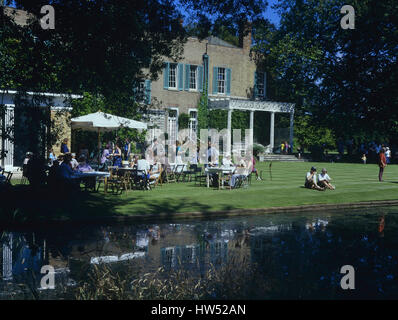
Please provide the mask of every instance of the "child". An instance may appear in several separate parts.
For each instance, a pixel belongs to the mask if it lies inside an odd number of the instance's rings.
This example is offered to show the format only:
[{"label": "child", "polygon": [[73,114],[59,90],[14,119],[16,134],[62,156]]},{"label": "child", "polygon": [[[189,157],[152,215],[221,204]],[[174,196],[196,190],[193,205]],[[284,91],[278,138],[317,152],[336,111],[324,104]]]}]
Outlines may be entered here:
[{"label": "child", "polygon": [[363,162],[363,164],[366,164],[366,161],[367,159],[365,154],[363,154],[362,158],[361,158]]}]

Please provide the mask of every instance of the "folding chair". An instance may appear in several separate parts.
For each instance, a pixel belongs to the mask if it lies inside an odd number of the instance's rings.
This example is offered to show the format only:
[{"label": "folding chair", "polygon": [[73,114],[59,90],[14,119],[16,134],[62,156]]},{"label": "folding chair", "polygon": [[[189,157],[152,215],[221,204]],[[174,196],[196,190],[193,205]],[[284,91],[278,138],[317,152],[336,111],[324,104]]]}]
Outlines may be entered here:
[{"label": "folding chair", "polygon": [[179,164],[177,165],[176,166],[174,172],[175,178],[177,183],[178,181],[179,183],[179,181],[182,176],[183,179],[183,172],[185,165],[183,164]]},{"label": "folding chair", "polygon": [[11,172],[7,172],[3,170],[3,175],[6,175],[6,179],[5,182],[6,184],[10,184],[11,183],[11,179],[13,175],[13,173]]},{"label": "folding chair", "polygon": [[107,181],[108,189],[111,189],[113,193],[114,192],[119,193],[117,192],[121,191],[121,179],[119,178],[118,171],[118,167],[109,167],[109,170],[110,176]]},{"label": "folding chair", "polygon": [[165,168],[165,175],[167,183],[176,182],[176,178],[175,173],[171,168],[170,165],[167,165]]},{"label": "folding chair", "polygon": [[150,183],[151,187],[155,187],[159,185],[159,183],[161,187],[162,185],[162,184],[164,176],[164,171],[162,166],[160,166],[159,169],[159,175],[155,180],[154,179],[152,184],[151,185]]}]

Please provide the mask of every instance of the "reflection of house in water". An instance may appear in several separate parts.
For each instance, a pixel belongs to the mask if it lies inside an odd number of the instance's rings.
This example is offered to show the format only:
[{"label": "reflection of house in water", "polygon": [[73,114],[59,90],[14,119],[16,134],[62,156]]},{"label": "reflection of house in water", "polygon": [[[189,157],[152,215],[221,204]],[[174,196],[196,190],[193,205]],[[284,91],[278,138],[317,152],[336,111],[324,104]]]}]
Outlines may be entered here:
[{"label": "reflection of house in water", "polygon": [[268,254],[267,249],[274,243],[279,241],[280,237],[278,234],[288,231],[292,229],[292,224],[281,224],[275,225],[261,227],[257,227],[250,230],[250,239],[251,261],[254,262],[258,262],[263,261],[267,254]]},{"label": "reflection of house in water", "polygon": [[[160,264],[167,269],[179,267],[189,268],[198,267],[202,269],[207,265],[211,264],[215,266],[218,266],[227,261],[229,249],[235,249],[231,240],[234,238],[235,234],[233,230],[224,230],[220,232],[209,233],[205,230],[204,234],[199,234],[199,239],[191,229],[185,226],[176,233],[170,233],[162,239],[160,250]],[[152,251],[155,248],[151,246],[149,250],[149,254],[154,256],[157,254],[156,250]]]}]

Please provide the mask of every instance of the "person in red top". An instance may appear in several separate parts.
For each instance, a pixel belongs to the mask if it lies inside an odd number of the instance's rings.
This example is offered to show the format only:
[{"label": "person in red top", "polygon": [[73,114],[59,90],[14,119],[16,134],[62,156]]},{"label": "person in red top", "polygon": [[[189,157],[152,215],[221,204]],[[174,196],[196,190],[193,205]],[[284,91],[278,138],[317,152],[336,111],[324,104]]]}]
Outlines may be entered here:
[{"label": "person in red top", "polygon": [[387,166],[386,162],[385,151],[382,147],[379,153],[379,180],[380,182],[384,181],[382,180],[384,169]]}]

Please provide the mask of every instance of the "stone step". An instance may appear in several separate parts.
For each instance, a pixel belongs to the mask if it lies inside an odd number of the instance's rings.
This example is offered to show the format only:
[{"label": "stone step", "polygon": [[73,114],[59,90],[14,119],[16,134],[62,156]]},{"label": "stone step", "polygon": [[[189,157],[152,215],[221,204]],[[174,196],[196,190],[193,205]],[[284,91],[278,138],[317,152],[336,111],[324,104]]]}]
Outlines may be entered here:
[{"label": "stone step", "polygon": [[260,161],[276,161],[301,162],[305,162],[309,160],[304,158],[298,159],[296,156],[292,155],[288,155],[271,154],[267,154],[263,155],[259,155]]}]

